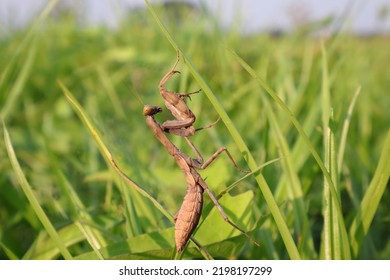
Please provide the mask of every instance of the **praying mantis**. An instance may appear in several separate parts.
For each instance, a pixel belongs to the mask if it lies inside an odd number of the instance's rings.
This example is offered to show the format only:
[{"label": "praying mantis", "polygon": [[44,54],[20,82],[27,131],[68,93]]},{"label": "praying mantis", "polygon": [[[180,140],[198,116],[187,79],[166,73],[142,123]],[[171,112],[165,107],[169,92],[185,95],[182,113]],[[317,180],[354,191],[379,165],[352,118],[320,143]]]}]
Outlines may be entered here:
[{"label": "praying mantis", "polygon": [[[154,115],[162,111],[161,107],[149,105],[145,105],[143,111],[147,124],[157,138],[164,146],[170,155],[172,156],[183,173],[187,182],[187,191],[180,209],[175,216],[175,241],[178,254],[183,250],[192,233],[195,229],[200,219],[203,203],[203,192],[206,191],[222,216],[225,221],[245,235],[255,244],[259,245],[249,234],[230,221],[218,201],[213,194],[206,183],[195,169],[203,170],[213,162],[220,154],[224,152],[228,155],[235,167],[239,169],[228,150],[224,147],[220,148],[211,158],[204,162],[192,158],[180,151],[168,138],[165,134],[166,129],[163,124],[160,124],[155,120]],[[199,153],[195,146],[191,145],[197,155]]]},{"label": "praying mantis", "polygon": [[[222,216],[225,221],[245,235],[255,244],[260,245],[246,232],[230,221],[220,204],[196,169],[202,170],[208,167],[221,153],[225,152],[237,169],[244,173],[238,166],[229,152],[226,147],[222,147],[218,150],[205,162],[200,153],[190,140],[189,136],[195,135],[195,131],[213,126],[218,120],[211,125],[201,128],[195,129],[193,125],[196,119],[194,114],[187,105],[184,99],[192,94],[200,92],[184,93],[175,94],[163,88],[164,85],[170,77],[179,72],[175,70],[180,58],[179,53],[177,53],[177,59],[173,67],[161,80],[159,86],[159,91],[165,102],[166,107],[176,119],[166,121],[160,125],[155,119],[154,115],[162,111],[161,107],[149,105],[145,105],[143,112],[146,117],[146,122],[156,137],[164,146],[167,150],[169,154],[173,157],[183,173],[187,182],[187,191],[180,209],[175,216],[175,241],[178,253],[182,251],[191,236],[197,225],[201,215],[203,203],[203,192],[206,191]],[[167,137],[163,132],[167,132],[174,135],[183,136],[196,155],[198,159],[193,159],[179,150]]]}]

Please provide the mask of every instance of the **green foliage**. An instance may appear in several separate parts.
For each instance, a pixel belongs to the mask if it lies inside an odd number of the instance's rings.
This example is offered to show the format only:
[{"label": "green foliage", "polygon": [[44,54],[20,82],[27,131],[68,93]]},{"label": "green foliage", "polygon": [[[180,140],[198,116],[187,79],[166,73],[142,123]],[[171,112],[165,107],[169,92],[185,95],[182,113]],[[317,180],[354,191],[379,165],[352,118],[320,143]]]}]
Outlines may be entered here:
[{"label": "green foliage", "polygon": [[[143,103],[164,105],[156,87],[163,75],[173,66],[178,48],[184,58],[179,65],[180,75],[169,81],[167,88],[180,92],[190,92],[202,88],[202,92],[193,96],[189,105],[197,116],[196,127],[204,126],[222,117],[215,127],[198,132],[192,139],[205,158],[221,146],[227,146],[240,166],[252,169],[252,174],[244,176],[235,170],[227,158],[220,158],[202,173],[213,192],[220,195],[221,204],[232,221],[248,231],[262,246],[256,247],[224,221],[207,196],[200,224],[193,237],[208,251],[202,251],[191,241],[181,258],[263,259],[390,259],[389,229],[390,119],[388,38],[358,38],[342,34],[323,40],[298,32],[276,38],[263,34],[244,37],[234,32],[225,32],[205,13],[186,11],[186,15],[171,19],[177,12],[168,7],[136,11],[117,31],[76,26],[71,16],[56,18],[49,13],[55,2],[51,2],[30,27],[2,40],[0,47],[0,113],[2,124],[0,145],[0,259],[168,259],[174,257],[173,216],[179,208],[185,192],[185,181],[179,169],[147,127],[142,113]],[[181,137],[169,136],[183,152],[192,153]],[[158,120],[173,118],[165,110]],[[112,157],[128,177],[118,173]]]}]

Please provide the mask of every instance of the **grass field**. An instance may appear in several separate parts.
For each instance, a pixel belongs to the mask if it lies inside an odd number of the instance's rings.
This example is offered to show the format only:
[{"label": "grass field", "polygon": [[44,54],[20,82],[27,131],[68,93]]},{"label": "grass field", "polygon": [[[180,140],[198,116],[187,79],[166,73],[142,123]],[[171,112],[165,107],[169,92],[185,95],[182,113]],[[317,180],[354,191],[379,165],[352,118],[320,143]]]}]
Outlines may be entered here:
[{"label": "grass field", "polygon": [[[177,47],[183,56],[178,68],[182,73],[168,82],[167,88],[180,92],[203,91],[192,97],[188,104],[197,117],[196,128],[222,118],[215,127],[198,132],[191,138],[206,159],[222,146],[226,146],[241,167],[255,171],[248,176],[239,173],[224,155],[207,169],[200,172],[216,195],[221,194],[220,202],[232,221],[248,231],[261,245],[256,247],[224,221],[206,194],[203,214],[194,238],[206,249],[207,255],[190,242],[181,258],[252,259],[390,259],[390,202],[389,185],[390,163],[390,66],[389,37],[358,38],[341,32],[323,39],[298,31],[278,38],[263,34],[241,36],[234,31],[222,31],[214,19],[190,11],[179,17],[173,17],[176,13],[162,9],[138,11],[116,31],[76,26],[73,15],[51,16],[49,7],[27,28],[0,40],[0,110],[1,114],[0,167],[0,259],[169,259],[174,257],[173,216],[179,208],[185,193],[185,180],[179,169],[145,124],[142,112],[143,104],[164,105],[157,88],[160,78],[173,66]],[[168,136],[182,151],[194,156],[181,137]],[[111,155],[134,183],[129,183],[112,167]],[[172,118],[165,108],[159,122]]]}]

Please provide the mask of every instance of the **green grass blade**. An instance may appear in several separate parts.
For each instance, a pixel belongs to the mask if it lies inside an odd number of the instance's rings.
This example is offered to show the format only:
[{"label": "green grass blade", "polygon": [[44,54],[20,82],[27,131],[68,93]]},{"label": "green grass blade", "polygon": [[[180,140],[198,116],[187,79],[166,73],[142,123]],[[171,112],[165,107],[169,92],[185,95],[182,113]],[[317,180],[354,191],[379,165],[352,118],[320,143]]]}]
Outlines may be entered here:
[{"label": "green grass blade", "polygon": [[100,241],[96,236],[92,228],[81,223],[77,221],[75,224],[79,229],[82,234],[86,237],[86,239],[100,260],[103,260],[104,258],[102,254],[100,253],[99,249],[102,247]]},{"label": "green grass blade", "polygon": [[387,137],[386,137],[379,162],[373,178],[361,202],[360,207],[352,223],[349,234],[350,234],[351,246],[354,257],[357,257],[363,240],[367,234],[373,220],[375,213],[377,212],[380,201],[388,185],[390,174],[390,131],[388,131]]},{"label": "green grass blade", "polygon": [[[325,160],[324,164],[329,173],[331,180],[324,179],[324,239],[323,250],[325,259],[350,259],[350,249],[347,231],[346,231],[344,218],[342,212],[338,210],[341,205],[339,182],[339,175],[337,165],[337,158],[335,144],[335,126],[333,116],[333,109],[331,104],[330,85],[328,69],[328,56],[324,44],[321,44],[322,72],[321,108],[323,129],[324,156]],[[334,191],[331,190],[333,186]]]},{"label": "green grass blade", "polygon": [[0,242],[0,247],[5,253],[9,259],[10,260],[17,260],[19,259],[17,255],[9,248],[2,242]]},{"label": "green grass blade", "polygon": [[297,173],[293,165],[291,153],[286,140],[278,123],[275,115],[272,110],[272,107],[267,100],[263,98],[268,117],[272,128],[275,134],[279,144],[279,150],[281,155],[283,168],[287,178],[287,190],[289,199],[292,204],[295,228],[298,235],[305,238],[302,238],[300,247],[301,251],[305,253],[307,259],[311,259],[315,254],[314,245],[311,233],[311,229],[305,226],[308,224],[308,218],[306,212],[307,207],[305,204],[303,190]]},{"label": "green grass blade", "polygon": [[[321,43],[322,65],[321,101],[321,110],[324,151],[324,163],[325,167],[331,175],[333,184],[336,187],[332,170],[332,154],[334,142],[334,134],[329,125],[330,121],[330,114],[331,108],[330,101],[329,82],[327,61],[325,48]],[[322,258],[328,260],[335,258],[340,255],[335,252],[340,249],[336,245],[338,238],[337,216],[335,212],[334,201],[330,188],[329,182],[325,179],[324,181],[323,196],[323,210],[324,220],[322,250],[323,254]],[[339,197],[337,188],[336,190],[337,198]]]},{"label": "green grass blade", "polygon": [[[350,251],[347,245],[344,249],[343,242],[343,238],[339,226],[339,220],[344,218],[339,216],[335,207],[336,200],[333,197],[328,184],[326,180],[324,183],[324,247],[324,259],[344,259],[344,250]],[[335,185],[339,200],[340,198],[338,183],[338,174],[336,162],[335,142],[334,137],[333,113],[331,111],[330,116],[330,125],[324,128],[325,156],[325,165],[328,169],[332,177],[332,179]]]},{"label": "green grass blade", "polygon": [[338,156],[338,165],[339,173],[341,173],[341,169],[342,167],[345,149],[350,122],[355,105],[358,97],[360,93],[361,87],[359,86],[355,92],[355,93],[352,99],[347,112],[347,115],[344,121],[341,136],[340,143],[337,156]]},{"label": "green grass blade", "polygon": [[17,178],[22,189],[35,213],[45,229],[51,237],[54,240],[62,255],[66,259],[72,259],[72,256],[57,233],[55,228],[45,213],[35,195],[33,190],[25,177],[17,158],[7,129],[3,121],[4,139],[8,155]]},{"label": "green grass blade", "polygon": [[5,121],[7,120],[9,113],[14,111],[14,108],[19,97],[23,91],[23,88],[29,75],[31,71],[36,53],[37,46],[33,41],[28,51],[27,56],[19,73],[9,92],[8,97],[5,103],[0,112],[0,117]]}]

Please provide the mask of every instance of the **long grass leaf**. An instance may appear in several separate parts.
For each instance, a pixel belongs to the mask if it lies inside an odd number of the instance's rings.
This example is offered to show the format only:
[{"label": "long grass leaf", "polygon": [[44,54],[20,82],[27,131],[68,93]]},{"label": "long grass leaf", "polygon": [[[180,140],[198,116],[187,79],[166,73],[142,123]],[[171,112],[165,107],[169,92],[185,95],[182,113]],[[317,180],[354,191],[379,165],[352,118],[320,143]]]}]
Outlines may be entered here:
[{"label": "long grass leaf", "polygon": [[9,259],[10,260],[17,260],[19,259],[16,253],[11,250],[12,249],[7,246],[2,242],[0,242],[0,248],[4,251],[6,255]]},{"label": "long grass leaf", "polygon": [[45,229],[54,241],[61,252],[62,256],[66,259],[72,259],[72,256],[57,233],[55,228],[47,216],[36,197],[32,188],[28,182],[19,163],[12,145],[12,143],[7,129],[3,121],[4,139],[8,155],[16,175],[18,181],[32,208]]},{"label": "long grass leaf", "polygon": [[361,202],[360,207],[352,223],[349,234],[350,234],[351,246],[354,257],[358,256],[360,248],[364,239],[368,232],[375,214],[378,209],[379,203],[388,185],[390,174],[390,131],[388,131],[381,154],[381,156],[372,180]]},{"label": "long grass leaf", "polygon": [[[336,202],[331,193],[327,181],[324,181],[324,259],[340,259],[344,258],[344,250],[349,251],[348,243],[345,249],[344,247],[342,234],[339,227],[339,220],[344,218],[339,216],[336,210],[335,205]],[[333,112],[331,110],[329,124],[324,128],[325,156],[325,164],[329,171],[332,177],[332,179],[335,185],[338,197],[340,200],[340,195],[338,185],[338,181],[337,160],[335,148],[333,116]]]},{"label": "long grass leaf", "polygon": [[[330,103],[329,80],[326,53],[324,46],[321,43],[322,64],[321,99],[321,110],[324,153],[324,166],[325,166],[332,178],[331,168],[332,158],[331,159],[334,137],[333,131],[329,128],[331,107]],[[329,182],[325,178],[324,182],[323,195],[323,214],[324,218],[323,235],[323,241],[321,245],[323,250],[323,259],[330,260],[335,258],[335,250],[340,249],[335,246],[335,240],[339,240],[335,234],[337,230],[337,215],[335,215],[334,202]],[[332,182],[336,187],[334,179]],[[336,188],[336,193],[338,194],[338,190]]]},{"label": "long grass leaf", "polygon": [[7,98],[5,103],[0,112],[0,117],[5,121],[7,120],[8,116],[11,112],[15,111],[14,108],[19,97],[23,91],[23,88],[31,71],[33,63],[35,58],[37,46],[34,41],[30,47],[28,51],[27,56],[20,71],[19,72],[17,77],[10,90]]},{"label": "long grass leaf", "polygon": [[[339,175],[337,165],[337,158],[335,144],[335,128],[333,116],[333,110],[331,102],[329,73],[328,64],[328,57],[326,49],[323,43],[321,45],[322,70],[321,95],[321,108],[323,128],[324,158],[324,164],[329,173],[331,180],[327,180],[324,178],[324,215],[324,259],[350,259],[350,247],[343,214],[336,205],[340,203],[339,207],[341,208],[341,204],[339,184]],[[334,191],[332,191],[332,187],[331,182],[334,187]]]},{"label": "long grass leaf", "polygon": [[99,258],[101,260],[105,259],[104,258],[102,254],[100,253],[99,249],[102,247],[99,240],[96,238],[95,234],[92,229],[88,226],[86,226],[83,224],[77,221],[75,224],[79,229],[82,234],[86,237],[86,239],[92,248],[93,250]]},{"label": "long grass leaf", "polygon": [[290,202],[293,204],[293,214],[296,231],[299,236],[305,236],[305,239],[301,239],[301,251],[305,253],[306,257],[311,259],[315,255],[313,239],[312,238],[310,228],[307,227],[308,221],[306,213],[306,206],[303,198],[304,196],[301,184],[299,180],[298,175],[294,168],[291,156],[291,152],[288,146],[286,138],[284,137],[275,115],[272,110],[272,107],[264,97],[265,106],[269,120],[270,120],[271,126],[275,134],[279,144],[279,148],[282,160],[282,165],[287,177],[288,184],[287,185]]},{"label": "long grass leaf", "polygon": [[352,116],[353,110],[356,103],[358,97],[360,93],[361,87],[359,86],[355,92],[348,109],[346,118],[345,119],[343,125],[341,136],[338,152],[337,154],[338,158],[338,165],[339,173],[341,173],[341,169],[342,167],[345,149],[347,138],[348,130],[349,132],[349,127]]}]

